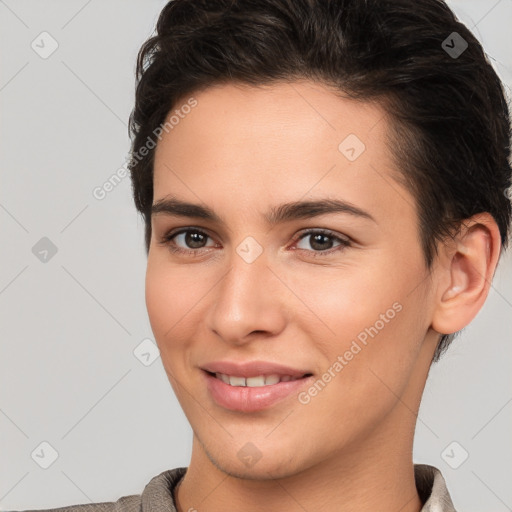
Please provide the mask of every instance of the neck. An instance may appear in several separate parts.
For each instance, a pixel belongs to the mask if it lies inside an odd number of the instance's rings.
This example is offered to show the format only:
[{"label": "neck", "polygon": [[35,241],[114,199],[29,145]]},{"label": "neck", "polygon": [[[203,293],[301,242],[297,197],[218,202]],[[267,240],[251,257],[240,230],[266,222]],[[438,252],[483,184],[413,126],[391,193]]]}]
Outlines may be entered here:
[{"label": "neck", "polygon": [[[420,512],[422,505],[415,484],[412,457],[412,429],[399,431],[394,430],[391,446],[387,445],[382,436],[375,434],[372,439],[365,438],[363,443],[335,454],[330,458],[292,475],[277,479],[250,479],[237,477],[215,466],[207,456],[198,439],[194,437],[191,462],[182,483],[175,494],[178,512],[198,511],[219,512],[231,509],[264,512],[281,509],[291,512],[309,510],[321,512],[338,512],[379,510],[383,511]],[[402,450],[395,444],[400,439]],[[405,445],[405,439],[411,442]]]}]

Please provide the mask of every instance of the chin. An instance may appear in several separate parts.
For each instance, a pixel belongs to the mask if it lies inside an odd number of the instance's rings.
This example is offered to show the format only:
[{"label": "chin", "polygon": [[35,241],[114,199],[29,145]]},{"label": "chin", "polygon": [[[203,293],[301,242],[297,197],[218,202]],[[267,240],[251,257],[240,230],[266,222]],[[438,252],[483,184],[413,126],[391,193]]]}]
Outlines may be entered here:
[{"label": "chin", "polygon": [[274,460],[270,461],[268,460],[264,462],[261,460],[250,467],[245,467],[236,459],[232,460],[212,461],[217,468],[223,472],[233,477],[248,480],[257,480],[262,481],[280,479],[290,477],[300,472],[301,468],[295,466],[288,461]]},{"label": "chin", "polygon": [[[230,450],[223,450],[219,447],[215,447],[218,453],[213,453],[209,450],[205,450],[208,458],[215,467],[224,473],[236,478],[251,480],[262,480],[260,481],[279,479],[293,476],[307,469],[315,463],[308,464],[303,458],[297,459],[293,453],[297,453],[297,449],[280,445],[281,450],[277,449],[272,446],[264,447],[261,451],[256,448],[254,444],[248,442],[241,448],[233,452]],[[300,452],[304,456],[304,450]]]}]

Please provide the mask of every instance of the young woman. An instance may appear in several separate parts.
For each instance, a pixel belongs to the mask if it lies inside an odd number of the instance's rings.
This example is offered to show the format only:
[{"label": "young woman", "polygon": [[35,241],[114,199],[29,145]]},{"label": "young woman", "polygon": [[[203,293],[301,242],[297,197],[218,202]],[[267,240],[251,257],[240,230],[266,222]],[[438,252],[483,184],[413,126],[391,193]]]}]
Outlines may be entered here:
[{"label": "young woman", "polygon": [[64,510],[99,511],[333,511],[446,512],[455,510],[440,470],[411,462],[416,418],[428,372],[458,332],[472,320],[484,304],[500,255],[507,242],[512,207],[507,192],[511,184],[509,115],[502,87],[478,42],[439,0],[174,0],[162,10],[156,32],[139,53],[136,102],[131,121],[133,139],[131,171],[135,203],[145,221],[147,255],[146,301],[150,321],[169,380],[194,432],[192,455],[188,468],[171,469],[153,478],[140,495],[123,497],[115,503],[75,506]]}]

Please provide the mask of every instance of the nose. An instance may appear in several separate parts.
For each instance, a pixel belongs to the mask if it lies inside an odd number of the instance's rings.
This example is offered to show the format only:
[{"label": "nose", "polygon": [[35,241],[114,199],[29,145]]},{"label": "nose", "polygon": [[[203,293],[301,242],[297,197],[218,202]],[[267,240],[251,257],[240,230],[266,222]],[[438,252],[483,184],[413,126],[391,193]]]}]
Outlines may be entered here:
[{"label": "nose", "polygon": [[211,299],[211,305],[207,314],[207,327],[225,342],[234,345],[242,345],[256,339],[274,337],[284,330],[287,320],[286,295],[282,284],[268,264],[264,253],[254,261],[249,263],[233,251],[229,269],[216,287]]}]

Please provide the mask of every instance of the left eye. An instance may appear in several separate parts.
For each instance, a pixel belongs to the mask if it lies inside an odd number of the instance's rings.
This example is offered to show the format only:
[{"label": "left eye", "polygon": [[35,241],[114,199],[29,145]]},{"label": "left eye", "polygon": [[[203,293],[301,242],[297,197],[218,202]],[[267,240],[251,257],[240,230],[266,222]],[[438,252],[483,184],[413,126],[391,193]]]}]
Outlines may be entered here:
[{"label": "left eye", "polygon": [[[305,250],[309,250],[313,249],[314,252],[327,251],[334,247],[339,247],[343,248],[350,245],[349,240],[340,237],[330,233],[331,232],[317,231],[309,231],[301,235],[297,244],[297,248]],[[334,246],[334,242],[338,242],[337,246]],[[301,243],[304,246],[300,246]]]}]

